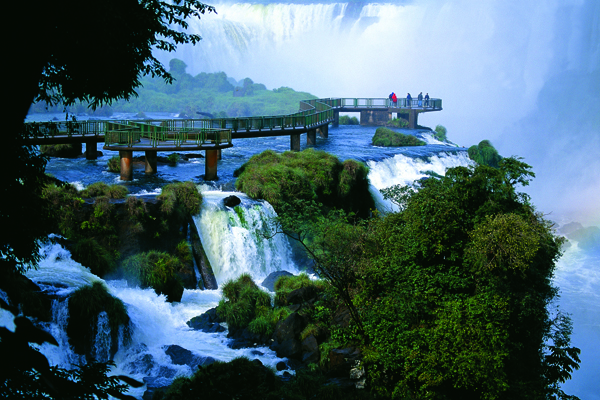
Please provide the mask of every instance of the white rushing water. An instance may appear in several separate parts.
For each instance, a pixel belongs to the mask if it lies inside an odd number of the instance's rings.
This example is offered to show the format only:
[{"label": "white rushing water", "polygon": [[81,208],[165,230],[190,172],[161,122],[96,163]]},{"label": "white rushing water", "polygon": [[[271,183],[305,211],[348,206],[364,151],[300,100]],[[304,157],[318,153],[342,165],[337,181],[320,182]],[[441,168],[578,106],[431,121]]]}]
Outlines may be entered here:
[{"label": "white rushing water", "polygon": [[[213,191],[202,192],[203,200],[200,214],[194,218],[203,246],[209,259],[219,285],[228,280],[234,279],[243,273],[249,273],[258,281],[262,280],[271,272],[282,270],[296,273],[297,269],[292,260],[291,248],[287,239],[284,235],[279,234],[270,239],[264,236],[271,234],[272,219],[277,216],[271,205],[266,202],[255,201],[240,193]],[[234,195],[241,199],[242,203],[234,208],[226,207],[223,203],[223,198]]]}]

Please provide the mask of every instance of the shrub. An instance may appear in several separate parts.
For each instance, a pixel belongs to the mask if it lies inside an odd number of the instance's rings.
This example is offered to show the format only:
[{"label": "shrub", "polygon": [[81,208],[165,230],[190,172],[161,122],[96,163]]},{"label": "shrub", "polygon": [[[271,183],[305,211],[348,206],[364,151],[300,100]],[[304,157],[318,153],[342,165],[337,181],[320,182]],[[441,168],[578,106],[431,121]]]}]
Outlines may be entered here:
[{"label": "shrub", "polygon": [[118,184],[108,185],[103,182],[95,182],[84,189],[80,192],[80,196],[84,198],[89,198],[102,196],[106,196],[113,199],[122,199],[126,197],[128,190],[125,186],[117,185]]},{"label": "shrub", "polygon": [[128,282],[135,284],[139,284],[141,288],[152,287],[157,294],[165,294],[168,302],[175,302],[180,301],[184,289],[181,280],[177,274],[183,270],[184,264],[176,257],[164,252],[154,251],[140,253],[129,257],[123,262],[122,267],[123,273]]},{"label": "shrub", "polygon": [[[234,330],[246,328],[256,316],[265,316],[271,308],[271,301],[270,296],[256,285],[249,274],[243,274],[236,280],[232,280],[225,283],[222,288],[223,298],[219,303],[217,310],[219,317],[225,319],[230,329]],[[265,322],[261,321],[254,324],[257,330],[259,325]]]},{"label": "shrub", "polygon": [[385,125],[390,126],[391,126],[399,128],[404,128],[408,127],[409,123],[406,119],[402,118],[395,118],[391,120]]},{"label": "shrub", "polygon": [[75,351],[80,354],[90,354],[97,327],[98,315],[102,312],[106,312],[111,330],[111,336],[113,343],[117,343],[119,332],[119,327],[129,325],[129,318],[125,306],[121,300],[109,294],[104,284],[95,281],[92,285],[83,287],[75,291],[68,300],[69,318],[67,329],[69,340]]},{"label": "shrub", "polygon": [[[307,149],[301,152],[286,152],[279,154],[269,150],[254,156],[235,172],[238,176],[235,187],[252,198],[267,200],[279,213],[287,205],[297,200],[316,200],[327,207],[336,207],[355,212],[361,215],[367,215],[369,210],[374,204],[368,189],[368,181],[365,175],[368,171],[364,165],[355,161],[348,160],[342,163],[335,157],[325,152],[312,149]],[[364,201],[358,202],[348,202],[346,196],[351,191]]]},{"label": "shrub", "polygon": [[443,142],[447,141],[447,130],[444,126],[440,125],[437,125],[435,128],[435,132],[433,136],[438,140]]},{"label": "shrub", "polygon": [[281,276],[276,282],[274,286],[276,294],[275,295],[275,305],[279,307],[288,306],[289,304],[287,298],[292,291],[302,288],[309,288],[314,293],[319,293],[324,291],[326,287],[325,282],[321,280],[311,280],[306,273],[302,273],[296,276]]},{"label": "shrub", "polygon": [[115,254],[111,254],[111,252],[97,242],[96,238],[83,238],[76,241],[71,251],[73,259],[90,269],[92,273],[98,276],[103,277],[107,274],[113,271],[116,265],[115,263],[116,259]]},{"label": "shrub", "polygon": [[193,215],[199,214],[202,197],[194,183],[190,181],[186,182],[180,182],[167,185],[163,188],[161,194],[157,198],[161,203],[161,211],[168,216],[174,216],[183,218],[186,214]]},{"label": "shrub", "polygon": [[470,159],[481,165],[486,165],[491,167],[498,168],[500,162],[502,158],[498,153],[489,140],[483,140],[477,145],[471,146],[468,150],[468,154]]},{"label": "shrub", "polygon": [[339,117],[339,124],[342,125],[359,125],[359,121],[357,117],[355,116],[349,117],[351,116],[344,115]]},{"label": "shrub", "polygon": [[393,131],[387,128],[383,127],[378,127],[376,132],[372,139],[372,144],[375,146],[391,147],[410,146],[421,146],[426,144],[425,142],[412,135],[407,135]]},{"label": "shrub", "polygon": [[169,164],[174,165],[175,165],[179,162],[180,158],[179,154],[175,153],[171,153],[167,158]]},{"label": "shrub", "polygon": [[107,165],[109,172],[119,173],[120,171],[120,160],[119,156],[113,156],[107,161]]}]

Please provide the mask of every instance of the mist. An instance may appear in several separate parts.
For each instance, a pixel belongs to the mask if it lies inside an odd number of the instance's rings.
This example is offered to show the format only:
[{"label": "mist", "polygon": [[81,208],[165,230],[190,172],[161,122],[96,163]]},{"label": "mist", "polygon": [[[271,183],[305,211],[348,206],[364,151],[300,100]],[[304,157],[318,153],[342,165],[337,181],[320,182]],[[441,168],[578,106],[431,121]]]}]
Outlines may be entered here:
[{"label": "mist", "polygon": [[600,2],[592,0],[521,0],[517,1],[439,0],[416,1],[381,4],[356,4],[336,3],[303,5],[282,3],[262,4],[213,4],[219,14],[209,14],[190,26],[190,31],[200,34],[204,39],[194,47],[182,47],[175,53],[158,56],[165,63],[175,56],[187,63],[189,74],[223,71],[236,79],[248,77],[271,88],[286,86],[322,97],[385,97],[392,91],[404,96],[421,92],[443,99],[443,111],[421,115],[418,123],[428,126],[445,125],[451,141],[466,147],[489,138],[503,156],[519,156],[532,166],[537,176],[526,190],[543,213],[568,215],[588,224],[600,224],[600,36]]}]

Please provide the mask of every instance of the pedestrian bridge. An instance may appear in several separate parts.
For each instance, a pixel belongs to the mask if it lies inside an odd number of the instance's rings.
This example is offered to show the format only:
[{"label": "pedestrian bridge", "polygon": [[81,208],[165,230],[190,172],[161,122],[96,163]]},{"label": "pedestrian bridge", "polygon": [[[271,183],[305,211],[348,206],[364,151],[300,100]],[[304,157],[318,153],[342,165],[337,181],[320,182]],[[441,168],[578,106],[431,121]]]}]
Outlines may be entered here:
[{"label": "pedestrian bridge", "polygon": [[315,146],[317,133],[322,137],[328,137],[329,126],[338,127],[340,112],[361,112],[361,125],[381,125],[395,113],[409,120],[409,129],[416,129],[418,113],[442,110],[442,99],[430,99],[428,103],[421,103],[417,100],[398,99],[398,103],[393,103],[387,98],[329,98],[302,101],[298,112],[289,115],[207,119],[127,120],[100,120],[30,123],[25,123],[23,134],[30,145],[72,143],[86,143],[86,158],[96,160],[96,144],[104,141],[104,149],[118,151],[121,159],[121,180],[131,180],[133,175],[132,160],[132,151],[144,151],[146,158],[146,174],[157,173],[157,151],[206,151],[205,172],[205,180],[217,180],[217,162],[220,157],[221,149],[233,146],[233,139],[275,136],[290,136],[290,148],[294,151],[300,151],[300,135],[307,132],[307,143]]}]

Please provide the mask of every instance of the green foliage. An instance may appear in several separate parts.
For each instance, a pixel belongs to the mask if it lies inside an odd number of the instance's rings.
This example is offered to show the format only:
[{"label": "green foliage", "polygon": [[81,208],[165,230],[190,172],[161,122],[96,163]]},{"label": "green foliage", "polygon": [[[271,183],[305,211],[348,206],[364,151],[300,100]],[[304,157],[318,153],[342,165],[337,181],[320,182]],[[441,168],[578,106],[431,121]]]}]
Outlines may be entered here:
[{"label": "green foliage", "polygon": [[408,135],[396,132],[390,129],[383,127],[378,127],[374,135],[371,143],[375,146],[393,147],[406,146],[421,146],[426,144],[425,142],[412,135]]},{"label": "green foliage", "polygon": [[[248,327],[252,320],[259,316],[268,317],[269,311],[271,311],[271,301],[270,296],[256,285],[249,274],[242,274],[238,279],[226,282],[222,287],[223,297],[219,303],[217,310],[219,317],[225,319],[230,329],[235,330]],[[267,330],[264,326],[270,318],[266,318],[256,322],[252,327],[257,331]]]},{"label": "green foliage", "polygon": [[84,198],[88,198],[104,196],[114,199],[120,199],[125,198],[128,193],[127,187],[123,186],[117,184],[109,185],[103,182],[95,182],[87,187],[83,190],[79,192],[79,195]]},{"label": "green foliage", "polygon": [[395,118],[391,120],[385,125],[390,126],[392,126],[398,128],[404,128],[408,127],[409,123],[406,119],[402,118]]},{"label": "green foliage", "polygon": [[52,157],[71,158],[79,156],[81,153],[81,145],[65,144],[56,144],[52,145],[40,145],[40,151],[41,153]]},{"label": "green foliage", "polygon": [[[181,280],[178,274],[185,268],[185,264],[177,257],[164,252],[154,251],[141,253],[131,256],[124,260],[121,267],[125,277],[131,284],[139,284],[141,288],[152,287],[157,294],[165,294],[168,302],[175,302],[180,301],[184,288]],[[184,251],[178,247],[179,253]]]},{"label": "green foliage", "polygon": [[279,212],[285,204],[299,199],[306,200],[312,200],[316,199],[328,207],[336,207],[355,212],[361,216],[366,216],[374,204],[368,189],[368,168],[362,163],[352,160],[346,160],[343,164],[335,157],[325,152],[312,149],[307,149],[301,152],[286,152],[279,154],[271,150],[267,150],[254,156],[237,171],[238,178],[236,182],[236,188],[246,193],[252,198],[261,198],[267,200]]},{"label": "green foliage", "polygon": [[497,169],[502,158],[498,153],[489,140],[482,140],[478,145],[474,145],[469,148],[468,151],[469,158],[474,161],[481,165],[485,165],[493,167]]},{"label": "green foliage", "polygon": [[174,165],[175,165],[179,162],[180,158],[180,157],[178,153],[172,153],[167,157],[169,164]]},{"label": "green foliage", "polygon": [[444,126],[440,125],[436,125],[435,129],[434,138],[438,140],[443,142],[447,141],[447,130]]},{"label": "green foliage", "polygon": [[120,172],[120,160],[119,156],[113,156],[107,161],[107,165],[109,172],[118,173]]},{"label": "green foliage", "polygon": [[75,243],[71,251],[74,259],[90,269],[95,275],[102,277],[114,271],[116,264],[116,254],[109,252],[104,246],[100,245],[96,239],[92,237],[88,238],[82,238]]},{"label": "green foliage", "polygon": [[192,181],[175,183],[164,186],[161,193],[157,198],[161,203],[160,209],[168,218],[175,217],[178,219],[182,219],[187,217],[187,215],[195,215],[199,213],[200,205],[202,198],[196,186]]},{"label": "green foliage", "polygon": [[351,117],[347,115],[343,115],[339,117],[339,125],[359,125],[359,121],[357,117],[353,116]]},{"label": "green foliage", "polygon": [[318,280],[311,280],[307,274],[302,273],[296,276],[290,276],[288,275],[279,277],[274,286],[276,292],[275,297],[275,306],[282,307],[290,305],[287,300],[287,296],[293,291],[302,288],[309,288],[310,291],[316,294],[324,291],[326,287],[325,282]]},{"label": "green foliage", "polygon": [[93,345],[97,326],[98,316],[101,312],[106,312],[111,330],[111,334],[113,341],[119,336],[119,327],[126,327],[129,323],[129,318],[125,307],[122,301],[109,294],[104,284],[95,281],[92,285],[83,287],[77,290],[70,296],[68,301],[69,315],[70,316],[67,327],[67,334],[70,342],[76,352],[80,354],[89,354]]},{"label": "green foliage", "polygon": [[[532,174],[529,166],[513,158],[501,160],[497,169],[484,166],[470,168],[460,167],[449,169],[444,177],[420,181],[413,187],[394,187],[382,192],[400,206],[401,212],[374,219],[367,228],[369,233],[360,246],[364,252],[356,273],[360,277],[354,298],[366,333],[365,360],[372,389],[383,395],[398,398],[452,398],[515,399],[548,398],[557,392],[558,382],[579,366],[578,349],[569,346],[569,324],[552,323],[547,307],[557,294],[551,282],[562,239],[555,236],[551,225],[534,211],[527,196],[516,191],[516,184],[527,185]],[[558,337],[556,349],[547,344],[554,337]]]}]

